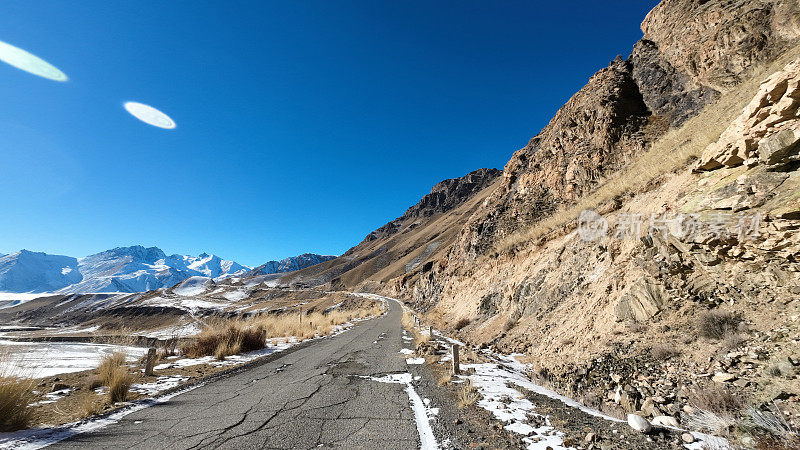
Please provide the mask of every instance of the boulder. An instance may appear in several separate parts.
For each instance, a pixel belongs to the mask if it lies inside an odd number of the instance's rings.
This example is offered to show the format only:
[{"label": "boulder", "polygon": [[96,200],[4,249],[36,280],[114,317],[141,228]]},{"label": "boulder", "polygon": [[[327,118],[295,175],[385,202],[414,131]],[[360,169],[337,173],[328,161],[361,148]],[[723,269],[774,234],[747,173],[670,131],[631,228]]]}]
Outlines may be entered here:
[{"label": "boulder", "polygon": [[758,150],[759,162],[767,166],[771,169],[779,169],[790,163],[800,160],[800,128],[782,130],[759,141]]},{"label": "boulder", "polygon": [[754,165],[757,155],[759,163],[774,167],[781,167],[797,159],[800,148],[796,131],[800,126],[800,116],[798,112],[800,105],[800,59],[789,64],[779,71],[774,73],[763,82],[754,98],[743,110],[740,116],[733,120],[716,142],[709,144],[705,149],[694,170],[712,170],[722,167],[732,167],[740,165],[746,161]]},{"label": "boulder", "polygon": [[690,433],[686,432],[688,433],[683,433],[681,436],[682,441],[687,444],[691,444],[691,443],[695,442],[695,440],[694,436]]},{"label": "boulder", "polygon": [[652,429],[651,424],[644,418],[638,415],[634,414],[627,414],[627,422],[631,428],[642,433],[649,433]]},{"label": "boulder", "polygon": [[730,382],[736,380],[737,376],[733,374],[725,372],[717,372],[712,376],[712,381],[720,383]]},{"label": "boulder", "polygon": [[679,426],[678,420],[671,416],[667,416],[661,415],[663,416],[658,416],[654,417],[652,421],[652,425],[670,427],[674,428],[678,428]]}]

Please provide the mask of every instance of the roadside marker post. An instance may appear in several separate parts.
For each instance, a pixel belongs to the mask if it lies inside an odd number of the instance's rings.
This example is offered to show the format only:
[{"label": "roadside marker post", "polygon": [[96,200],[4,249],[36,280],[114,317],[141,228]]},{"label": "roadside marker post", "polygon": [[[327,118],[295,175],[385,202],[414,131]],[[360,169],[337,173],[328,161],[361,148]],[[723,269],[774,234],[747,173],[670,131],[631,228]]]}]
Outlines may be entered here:
[{"label": "roadside marker post", "polygon": [[458,344],[452,344],[451,348],[452,350],[452,369],[453,375],[460,375],[459,346]]},{"label": "roadside marker post", "polygon": [[150,376],[154,375],[153,371],[154,367],[156,353],[156,349],[151,347],[148,350],[146,358],[144,375]]}]

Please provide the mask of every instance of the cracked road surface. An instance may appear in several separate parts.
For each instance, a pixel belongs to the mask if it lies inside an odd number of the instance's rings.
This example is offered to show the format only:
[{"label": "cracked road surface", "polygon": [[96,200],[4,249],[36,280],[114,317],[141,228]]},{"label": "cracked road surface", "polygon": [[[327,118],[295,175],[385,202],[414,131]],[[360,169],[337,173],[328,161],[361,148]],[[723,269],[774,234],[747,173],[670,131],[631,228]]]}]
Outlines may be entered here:
[{"label": "cracked road surface", "polygon": [[213,447],[245,449],[256,448],[301,449],[322,448],[420,448],[420,439],[404,384],[380,383],[367,378],[408,371],[406,363],[399,351],[402,347],[401,306],[395,302],[387,300],[388,312],[382,317],[363,322],[337,336],[323,339],[261,365],[210,383],[175,397],[169,401],[130,414],[117,423],[89,433],[80,434],[54,445],[58,448],[156,448],[187,449]]}]

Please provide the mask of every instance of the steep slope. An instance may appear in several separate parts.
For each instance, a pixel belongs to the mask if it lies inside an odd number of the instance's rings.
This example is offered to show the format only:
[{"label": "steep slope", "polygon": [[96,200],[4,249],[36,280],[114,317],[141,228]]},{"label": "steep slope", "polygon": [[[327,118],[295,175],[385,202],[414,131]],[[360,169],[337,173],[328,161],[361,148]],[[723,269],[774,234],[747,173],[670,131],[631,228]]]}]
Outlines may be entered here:
[{"label": "steep slope", "polygon": [[363,241],[338,258],[283,277],[281,282],[293,285],[312,286],[327,284],[333,288],[352,288],[360,284],[382,283],[410,272],[424,269],[426,262],[440,255],[455,239],[462,224],[480,205],[495,185],[501,172],[495,169],[479,169],[462,177],[443,181],[437,184],[415,205],[411,207],[401,216],[367,235]]},{"label": "steep slope", "polygon": [[78,262],[75,258],[22,250],[16,253],[0,257],[0,292],[44,292],[53,291],[81,281],[82,277],[78,269]]},{"label": "steep slope", "polygon": [[[697,413],[697,395],[713,385],[733,391],[756,409],[777,408],[798,427],[800,387],[797,377],[800,305],[800,259],[797,169],[800,165],[800,112],[795,60],[800,57],[800,4],[789,0],[745,1],[664,0],[642,22],[643,36],[626,59],[618,57],[598,73],[556,113],[551,122],[524,147],[513,154],[501,176],[455,208],[426,217],[411,212],[379,229],[340,258],[283,278],[283,282],[380,291],[406,300],[429,321],[473,344],[527,354],[543,382],[612,414],[673,415],[682,425],[704,428],[728,424],[710,431],[727,434],[739,420],[752,420],[744,408],[712,426]],[[583,221],[599,239],[586,239],[587,228],[576,230],[580,213]]]}]

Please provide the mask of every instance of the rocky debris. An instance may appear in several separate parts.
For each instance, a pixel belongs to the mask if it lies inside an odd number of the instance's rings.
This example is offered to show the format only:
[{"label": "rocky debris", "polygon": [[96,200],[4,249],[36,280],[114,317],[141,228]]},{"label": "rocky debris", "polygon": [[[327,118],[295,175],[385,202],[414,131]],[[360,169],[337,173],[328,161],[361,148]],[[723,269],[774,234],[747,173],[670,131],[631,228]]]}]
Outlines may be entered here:
[{"label": "rocky debris", "polygon": [[618,321],[630,320],[639,321],[645,321],[649,319],[659,312],[665,303],[668,296],[663,287],[653,281],[643,277],[629,287],[629,291],[623,296],[619,300],[615,308],[616,317]]},{"label": "rocky debris", "polygon": [[678,421],[674,417],[668,416],[655,416],[652,421],[652,425],[659,426],[663,426],[676,428],[680,427]]},{"label": "rocky debris", "polygon": [[629,426],[635,430],[645,434],[651,432],[652,428],[651,424],[647,420],[640,416],[635,414],[627,414],[627,422]]},{"label": "rocky debris", "polygon": [[735,374],[724,372],[717,372],[712,376],[712,381],[718,383],[722,383],[731,382],[737,379],[737,377]]},{"label": "rocky debris", "polygon": [[[713,170],[724,166],[729,167],[738,166],[747,161],[748,165],[765,164],[773,168],[779,168],[797,160],[797,153],[800,149],[798,143],[800,123],[800,59],[787,65],[784,69],[769,76],[761,85],[757,93],[738,118],[729,125],[717,141],[708,146],[696,166],[697,170]],[[763,156],[760,150],[763,146]]]}]

